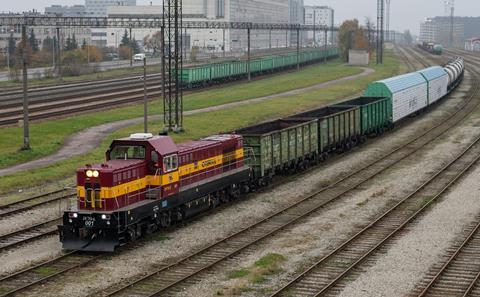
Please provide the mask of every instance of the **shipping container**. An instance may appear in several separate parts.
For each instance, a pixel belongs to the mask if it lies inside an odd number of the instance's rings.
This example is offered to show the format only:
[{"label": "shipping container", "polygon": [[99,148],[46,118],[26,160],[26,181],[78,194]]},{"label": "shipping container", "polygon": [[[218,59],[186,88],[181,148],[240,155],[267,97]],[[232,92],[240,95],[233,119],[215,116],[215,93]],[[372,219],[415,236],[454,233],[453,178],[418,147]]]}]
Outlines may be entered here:
[{"label": "shipping container", "polygon": [[288,117],[288,119],[300,119],[305,120],[310,119],[314,119],[318,120],[318,128],[319,134],[318,143],[319,153],[324,154],[337,150],[349,149],[357,140],[361,138],[361,125],[360,108],[357,106],[329,106],[301,113]]},{"label": "shipping container", "polygon": [[304,120],[281,119],[252,126],[235,131],[236,134],[242,135],[244,139],[245,161],[253,170],[255,178],[266,178],[267,180],[277,172],[292,169],[300,165],[306,160],[314,159],[318,153],[318,126],[317,121],[312,119]]},{"label": "shipping container", "polygon": [[447,90],[449,82],[449,77],[447,72],[442,67],[438,66],[434,66],[418,71],[425,79],[427,81],[428,89],[428,105],[430,105],[442,98],[447,94]]},{"label": "shipping container", "polygon": [[388,97],[392,105],[392,124],[419,111],[426,107],[428,104],[428,89],[427,82],[421,74],[417,73],[409,73],[369,84],[364,95],[366,97]]},{"label": "shipping container", "polygon": [[392,108],[389,99],[384,97],[361,97],[345,101],[344,101],[333,106],[354,107],[360,107],[361,120],[360,118],[361,133],[362,135],[381,134],[384,130],[389,129],[391,125],[390,121],[392,113]]}]

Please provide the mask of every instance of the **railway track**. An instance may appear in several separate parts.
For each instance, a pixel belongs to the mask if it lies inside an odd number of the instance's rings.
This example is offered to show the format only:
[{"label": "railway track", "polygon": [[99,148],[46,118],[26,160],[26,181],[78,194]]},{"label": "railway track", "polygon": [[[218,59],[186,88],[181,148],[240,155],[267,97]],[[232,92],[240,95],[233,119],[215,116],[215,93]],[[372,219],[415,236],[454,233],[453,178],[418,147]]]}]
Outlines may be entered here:
[{"label": "railway track", "polygon": [[[438,124],[417,137],[371,163],[312,195],[284,209],[257,223],[252,225],[185,258],[162,268],[120,289],[116,288],[101,292],[105,295],[129,295],[128,291],[147,287],[147,292],[140,292],[140,297],[154,293],[159,294],[172,288],[177,284],[189,280],[231,256],[237,254],[250,246],[305,217],[346,193],[364,183],[420,149],[425,145],[437,139],[468,115],[478,105],[472,100],[468,100],[464,105],[451,115],[449,119]],[[95,261],[98,258],[87,258],[80,262],[76,261],[78,253],[70,253],[7,277],[0,281],[0,288],[9,287],[9,294],[25,290],[34,286],[52,279],[75,268]],[[68,257],[73,257],[71,268],[57,270],[53,273],[30,279],[32,270],[49,271],[49,266],[55,266],[57,261],[63,262],[70,262]],[[162,279],[158,282],[158,275],[170,275],[169,279]],[[321,194],[323,199],[317,200]],[[182,271],[181,267],[187,269]],[[154,280],[153,284],[149,281]]]},{"label": "railway track", "polygon": [[51,260],[34,266],[5,277],[0,278],[0,297],[8,296],[12,296],[33,286],[44,282],[52,278],[77,268],[79,268],[104,256],[101,254],[86,253],[74,252],[70,252],[61,255]]},{"label": "railway track", "polygon": [[67,192],[63,189],[59,189],[51,192],[38,195],[25,199],[5,204],[0,204],[0,220],[8,216],[22,212],[30,210],[37,207],[45,205],[51,203],[75,197],[76,194]]},{"label": "railway track", "polygon": [[431,66],[432,65],[425,61],[425,56],[422,55],[422,56],[413,48],[409,47],[405,47],[405,50],[416,60],[419,65],[422,65],[423,68],[427,68]]},{"label": "railway track", "polygon": [[[19,230],[0,235],[0,253],[4,251],[30,242],[42,238],[57,234],[57,226],[61,221],[61,217],[57,217],[44,221],[43,221]],[[39,195],[7,204],[0,205],[0,220],[13,215],[40,207],[55,202],[61,203],[61,201],[75,197],[76,194],[67,193],[62,189]]]},{"label": "railway track", "polygon": [[407,54],[404,48],[405,47],[397,46],[397,51],[399,54],[403,62],[405,62],[407,69],[408,72],[413,72],[419,69],[418,68],[413,62],[412,63],[411,56]]},{"label": "railway track", "polygon": [[168,295],[170,291],[178,290],[178,285],[193,282],[199,278],[201,273],[210,269],[221,262],[243,251],[262,240],[291,225],[319,210],[329,203],[339,199],[352,190],[363,184],[414,153],[441,136],[457,124],[468,115],[477,107],[479,102],[472,100],[474,94],[478,94],[478,85],[476,83],[472,96],[465,106],[456,113],[448,120],[432,128],[408,143],[381,157],[377,160],[339,180],[331,185],[316,192],[262,220],[243,229],[232,235],[212,244],[181,259],[156,270],[119,288],[118,285],[102,292],[107,296],[155,296]]},{"label": "railway track", "polygon": [[301,273],[295,279],[270,296],[328,296],[339,292],[344,284],[345,278],[355,272],[359,272],[363,263],[372,256],[385,244],[394,238],[412,222],[427,210],[459,179],[480,160],[480,136],[469,147],[417,189],[404,198],[400,202],[383,214],[377,219],[345,242]]},{"label": "railway track", "polygon": [[57,234],[58,230],[57,225],[61,224],[61,218],[56,218],[51,220],[34,225],[24,229],[8,233],[0,236],[0,253],[8,249],[42,238],[52,235]]},{"label": "railway track", "polygon": [[417,292],[411,296],[423,297],[462,296],[479,296],[480,290],[476,289],[477,283],[480,276],[480,267],[479,263],[480,257],[480,216],[476,223],[472,225],[467,235],[464,239],[453,251],[444,264],[439,267],[434,267],[429,275],[427,275],[417,288]]},{"label": "railway track", "polygon": [[[96,110],[143,101],[143,79],[139,76],[132,77],[106,80],[98,82],[86,82],[68,85],[61,87],[49,87],[34,89],[29,93],[29,115],[31,120],[37,120],[81,112]],[[21,92],[16,91],[14,92],[5,92],[0,95],[0,126],[12,125],[23,119],[23,100]],[[147,81],[148,98],[152,99],[161,95],[161,88],[162,80],[160,74],[150,74]],[[257,55],[260,57],[265,55]]]}]

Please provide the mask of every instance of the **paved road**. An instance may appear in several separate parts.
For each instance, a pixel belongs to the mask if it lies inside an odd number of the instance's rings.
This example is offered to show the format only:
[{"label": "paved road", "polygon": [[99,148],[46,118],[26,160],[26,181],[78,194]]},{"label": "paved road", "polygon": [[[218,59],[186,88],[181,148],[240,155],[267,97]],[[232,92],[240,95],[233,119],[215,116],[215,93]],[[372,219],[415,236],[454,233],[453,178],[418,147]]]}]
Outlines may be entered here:
[{"label": "paved road", "polygon": [[[0,169],[0,176],[3,176],[16,173],[23,170],[27,170],[47,166],[72,157],[84,154],[98,147],[103,140],[110,134],[120,129],[143,122],[143,117],[103,124],[80,131],[68,137],[65,143],[58,152],[46,157],[10,167]],[[345,77],[304,88],[294,90],[272,95],[236,102],[205,108],[194,110],[184,112],[184,115],[190,115],[204,113],[212,111],[223,110],[239,106],[296,95],[325,88],[332,85],[342,82],[352,80],[372,74],[375,70],[367,68],[363,68],[363,72],[359,74]],[[163,116],[155,116],[148,118],[151,120],[161,119]]]},{"label": "paved road", "polygon": [[[109,61],[97,63],[89,63],[93,66],[97,65],[100,71],[124,68],[130,68],[130,60],[119,60],[117,61]],[[39,68],[32,68],[28,69],[28,75],[29,79],[42,77],[47,69],[52,69],[52,67],[41,67]],[[9,80],[9,76],[7,71],[2,71],[4,72],[0,72],[0,81],[5,81]],[[156,58],[154,59],[147,59],[147,65],[153,65],[160,64],[160,58]],[[134,62],[133,66],[139,66],[143,65],[143,62],[139,61],[138,62]]]}]

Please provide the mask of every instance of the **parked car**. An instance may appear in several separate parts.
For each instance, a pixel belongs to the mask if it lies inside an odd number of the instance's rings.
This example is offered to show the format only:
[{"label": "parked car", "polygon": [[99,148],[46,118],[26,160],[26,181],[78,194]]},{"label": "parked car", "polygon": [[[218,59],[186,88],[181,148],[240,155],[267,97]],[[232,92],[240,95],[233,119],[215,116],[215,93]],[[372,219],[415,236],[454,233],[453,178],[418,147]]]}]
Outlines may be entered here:
[{"label": "parked car", "polygon": [[144,61],[142,60],[146,57],[145,54],[141,53],[142,54],[136,54],[133,56],[133,60],[136,61]]}]

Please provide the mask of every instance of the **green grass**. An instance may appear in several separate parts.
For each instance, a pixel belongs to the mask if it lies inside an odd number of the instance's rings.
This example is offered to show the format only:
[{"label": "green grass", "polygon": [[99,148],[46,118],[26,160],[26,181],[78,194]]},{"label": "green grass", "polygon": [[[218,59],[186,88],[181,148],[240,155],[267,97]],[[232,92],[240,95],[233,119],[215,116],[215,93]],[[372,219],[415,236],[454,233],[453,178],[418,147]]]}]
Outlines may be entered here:
[{"label": "green grass", "polygon": [[[143,104],[137,104],[131,106],[115,109],[115,112],[104,111],[91,113],[58,120],[54,120],[30,124],[30,138],[32,150],[28,151],[19,151],[22,144],[22,128],[16,127],[11,127],[0,129],[0,157],[0,169],[52,154],[60,148],[68,136],[87,128],[105,123],[143,116]],[[227,87],[223,87],[188,95],[184,99],[184,110],[191,110],[245,100],[278,93],[297,88],[305,87],[362,72],[359,68],[341,66],[338,61],[327,65],[318,65],[309,67],[300,72],[290,73],[248,83]],[[149,114],[161,114],[159,99],[150,103]]]},{"label": "green grass", "polygon": [[[315,107],[321,104],[326,104],[358,93],[364,90],[369,82],[396,74],[398,70],[398,63],[390,53],[385,58],[386,63],[382,66],[374,66],[376,73],[356,80],[333,85],[321,90],[318,90],[295,96],[245,105],[230,109],[209,112],[185,117],[184,121],[186,132],[179,135],[172,135],[175,141],[183,141],[189,139],[195,139],[223,131],[227,131],[265,120],[290,114],[299,111]],[[0,181],[0,194],[28,185],[56,182],[74,174],[76,168],[80,165],[103,160],[105,151],[112,139],[118,138],[143,129],[140,124],[117,131],[105,139],[99,148],[87,154],[41,168],[2,177]],[[53,141],[62,141],[62,136],[71,134],[73,129],[67,124],[73,119],[66,119],[34,125],[33,129],[37,126],[47,126],[42,137]],[[106,116],[110,118],[121,117],[123,113],[133,112],[135,107],[120,109],[114,113],[105,112],[105,117],[98,114],[80,116],[85,122],[78,120],[74,121],[77,128],[88,126],[89,120],[101,122]],[[25,152],[16,152],[16,147],[20,146],[19,142],[12,148],[11,141],[19,137],[11,130],[9,137],[0,133],[0,155],[5,155],[6,149],[1,146],[4,144],[10,147],[11,155],[19,155]],[[151,131],[158,131],[162,128],[160,122],[150,122]],[[52,152],[59,147],[49,143],[46,147]],[[55,126],[59,129],[55,134],[51,126]],[[22,132],[17,128],[9,128],[3,130],[16,129],[18,134]],[[69,130],[68,134],[63,130]]]},{"label": "green grass", "polygon": [[251,290],[249,287],[249,283],[260,284],[266,281],[268,276],[271,276],[282,272],[281,265],[288,259],[284,256],[276,253],[268,253],[268,254],[257,260],[252,266],[233,271],[227,275],[228,279],[234,279],[241,280],[231,287],[227,287],[217,290],[217,295],[222,296],[228,295],[229,296],[241,295],[241,293]]},{"label": "green grass", "polygon": [[234,279],[246,277],[249,273],[249,270],[246,268],[241,268],[241,269],[233,271],[228,274],[228,279]]},{"label": "green grass", "polygon": [[51,275],[57,272],[58,270],[56,268],[50,267],[40,267],[33,270],[34,272],[42,275],[45,276]]}]

